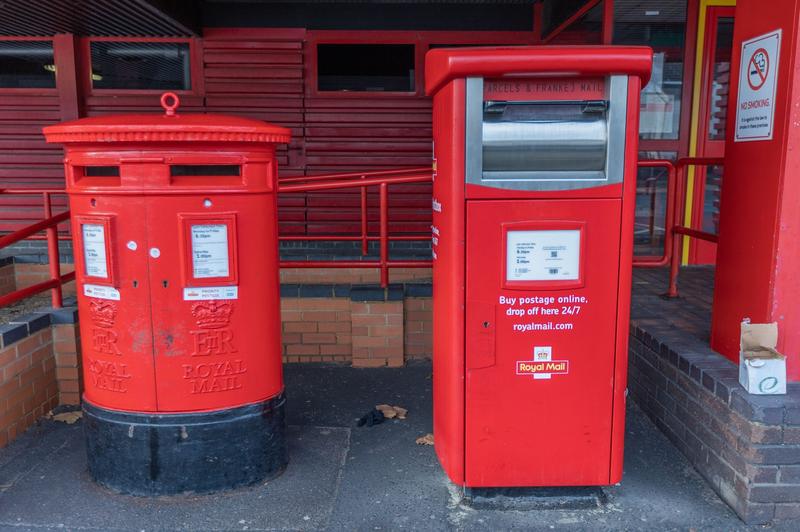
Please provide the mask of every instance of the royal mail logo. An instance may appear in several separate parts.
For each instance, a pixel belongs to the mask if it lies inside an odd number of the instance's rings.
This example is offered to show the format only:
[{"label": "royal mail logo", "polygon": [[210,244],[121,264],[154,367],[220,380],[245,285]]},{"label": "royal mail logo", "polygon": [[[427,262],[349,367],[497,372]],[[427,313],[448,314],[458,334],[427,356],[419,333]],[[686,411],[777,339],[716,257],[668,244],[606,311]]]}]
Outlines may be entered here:
[{"label": "royal mail logo", "polygon": [[110,301],[94,300],[90,300],[89,305],[92,320],[100,327],[106,328],[110,328],[114,326],[115,318],[118,311],[117,304]]},{"label": "royal mail logo", "polygon": [[521,375],[558,374],[568,374],[569,362],[565,360],[556,360],[554,361],[543,362],[527,361],[517,361],[516,375]]},{"label": "royal mail logo", "polygon": [[516,361],[516,375],[525,376],[531,376],[535,379],[549,379],[554,375],[561,375],[569,373],[569,360],[552,360],[552,346],[538,346],[534,347],[533,360]]},{"label": "royal mail logo", "polygon": [[222,328],[228,325],[233,311],[233,304],[229,302],[221,302],[213,300],[194,304],[191,311],[196,320],[199,327],[205,329],[215,329]]}]

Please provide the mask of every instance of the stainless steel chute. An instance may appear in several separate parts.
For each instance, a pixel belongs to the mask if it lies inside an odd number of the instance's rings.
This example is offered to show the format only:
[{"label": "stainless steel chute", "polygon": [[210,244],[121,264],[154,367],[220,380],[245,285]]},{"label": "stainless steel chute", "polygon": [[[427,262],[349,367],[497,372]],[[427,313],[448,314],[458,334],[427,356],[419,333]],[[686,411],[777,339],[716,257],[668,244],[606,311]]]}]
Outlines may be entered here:
[{"label": "stainless steel chute", "polygon": [[507,100],[484,100],[483,78],[467,78],[466,87],[465,162],[467,182],[496,188],[527,190],[561,190],[604,186],[622,181],[625,149],[627,86],[627,76],[613,75],[606,79],[604,98],[594,100],[551,100],[531,101]]},{"label": "stainless steel chute", "polygon": [[607,101],[569,102],[499,102],[489,101],[484,103],[482,131],[483,168],[484,172],[514,172],[534,170],[543,171],[603,171],[605,167],[608,139],[607,116]]}]

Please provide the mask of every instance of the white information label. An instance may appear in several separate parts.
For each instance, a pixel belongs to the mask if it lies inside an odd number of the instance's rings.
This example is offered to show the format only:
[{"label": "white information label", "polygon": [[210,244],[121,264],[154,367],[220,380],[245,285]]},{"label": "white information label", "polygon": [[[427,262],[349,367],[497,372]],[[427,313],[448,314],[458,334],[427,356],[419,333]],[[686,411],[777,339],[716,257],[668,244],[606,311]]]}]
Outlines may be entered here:
[{"label": "white information label", "polygon": [[198,278],[229,277],[228,236],[228,226],[224,224],[203,224],[191,226],[193,277]]},{"label": "white information label", "polygon": [[183,299],[187,301],[200,300],[223,300],[238,299],[238,286],[226,286],[222,287],[190,287],[184,288],[183,295]]},{"label": "white information label", "polygon": [[772,139],[773,133],[776,83],[778,71],[781,35],[781,29],[743,42],[741,56],[736,112],[735,142],[763,140]]},{"label": "white information label", "polygon": [[121,299],[119,291],[113,287],[89,284],[83,284],[83,291],[85,296],[102,299],[118,301]]},{"label": "white information label", "polygon": [[580,248],[580,230],[524,230],[507,232],[506,269],[507,281],[556,281],[579,280]]},{"label": "white information label", "polygon": [[104,226],[100,224],[82,224],[82,231],[84,260],[87,276],[103,278],[108,278],[108,272],[106,252]]}]

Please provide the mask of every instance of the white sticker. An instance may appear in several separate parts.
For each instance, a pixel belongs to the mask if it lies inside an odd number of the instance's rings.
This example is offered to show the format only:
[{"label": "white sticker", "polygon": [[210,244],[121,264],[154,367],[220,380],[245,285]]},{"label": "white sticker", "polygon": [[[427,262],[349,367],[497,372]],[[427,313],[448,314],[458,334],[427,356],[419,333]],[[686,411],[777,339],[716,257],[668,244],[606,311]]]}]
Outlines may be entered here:
[{"label": "white sticker", "polygon": [[90,284],[83,284],[83,291],[85,296],[102,299],[119,301],[121,299],[119,291],[113,287]]},{"label": "white sticker", "polygon": [[191,225],[192,261],[194,278],[229,277],[228,238],[228,226],[224,224]]},{"label": "white sticker", "polygon": [[238,299],[238,286],[226,286],[222,287],[190,287],[184,288],[183,295],[183,299],[187,301],[200,300],[223,300]]},{"label": "white sticker", "polygon": [[84,260],[87,276],[103,278],[108,278],[107,260],[106,253],[104,226],[101,224],[82,224],[82,229]]},{"label": "white sticker", "polygon": [[781,29],[743,42],[740,63],[740,68],[736,112],[735,142],[746,141],[767,140],[772,139],[775,108],[776,80],[778,71],[781,35]]},{"label": "white sticker", "polygon": [[507,232],[506,269],[506,281],[548,281],[579,280],[580,250],[580,230],[525,230]]}]

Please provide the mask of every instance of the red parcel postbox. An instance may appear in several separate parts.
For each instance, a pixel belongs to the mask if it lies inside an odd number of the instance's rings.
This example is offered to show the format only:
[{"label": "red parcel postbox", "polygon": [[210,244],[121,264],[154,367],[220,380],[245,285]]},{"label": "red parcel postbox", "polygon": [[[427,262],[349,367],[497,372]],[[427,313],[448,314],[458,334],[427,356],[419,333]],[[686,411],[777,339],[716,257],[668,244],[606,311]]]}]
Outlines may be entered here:
[{"label": "red parcel postbox", "polygon": [[645,47],[530,47],[440,49],[429,52],[426,59],[426,90],[434,99],[433,119],[435,164],[433,196],[434,431],[437,456],[453,482],[468,487],[495,487],[604,485],[619,482],[622,472],[628,331],[640,89],[649,77],[653,52]]},{"label": "red parcel postbox", "polygon": [[89,468],[96,481],[123,492],[152,495],[189,491],[206,492],[255,482],[282,473],[288,458],[284,436],[284,403],[281,359],[276,201],[277,168],[274,144],[289,142],[289,130],[250,119],[210,115],[177,115],[177,96],[167,93],[161,98],[166,114],[84,118],[43,129],[48,141],[66,146],[65,168],[71,213],[83,358],[84,408]]}]

